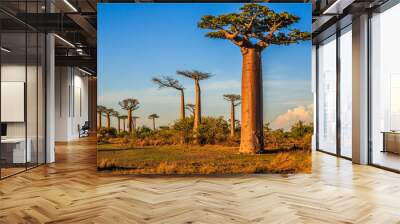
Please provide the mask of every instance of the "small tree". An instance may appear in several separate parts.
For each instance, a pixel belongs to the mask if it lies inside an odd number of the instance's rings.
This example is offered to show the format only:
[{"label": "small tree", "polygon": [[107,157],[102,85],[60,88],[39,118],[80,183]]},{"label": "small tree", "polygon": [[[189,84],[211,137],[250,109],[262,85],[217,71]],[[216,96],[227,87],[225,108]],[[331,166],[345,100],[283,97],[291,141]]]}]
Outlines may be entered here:
[{"label": "small tree", "polygon": [[298,121],[290,128],[290,132],[292,137],[297,139],[302,138],[307,134],[312,134],[313,130],[313,125],[311,124],[307,124],[302,121]]},{"label": "small tree", "polygon": [[262,51],[272,45],[288,45],[297,43],[305,40],[309,40],[311,36],[309,32],[303,32],[297,29],[291,29],[291,25],[297,23],[300,19],[299,17],[286,12],[277,13],[270,9],[266,6],[252,3],[241,6],[239,13],[230,13],[217,16],[207,15],[202,17],[198,25],[199,28],[211,30],[205,36],[214,39],[224,39],[228,40],[239,47],[243,58],[241,95],[242,97],[242,114],[241,119],[242,123],[241,132],[240,152],[245,153],[255,153],[262,150],[264,146],[263,139],[263,115],[262,80],[261,61]]},{"label": "small tree", "polygon": [[181,96],[180,99],[180,119],[184,119],[185,117],[185,105],[184,92],[184,88],[179,82],[179,81],[168,76],[165,76],[161,78],[154,77],[152,80],[154,83],[158,84],[159,88],[159,89],[164,88],[172,88],[179,91]]},{"label": "small tree", "polygon": [[122,109],[127,110],[128,122],[128,132],[131,133],[132,133],[132,113],[133,111],[138,109],[139,107],[139,101],[136,99],[131,98],[127,98],[119,102],[119,106],[120,105]]},{"label": "small tree", "polygon": [[189,143],[192,139],[193,127],[193,117],[189,117],[189,118],[182,119],[175,121],[172,127],[174,130],[178,131],[181,137],[181,144]]},{"label": "small tree", "polygon": [[98,113],[97,120],[97,130],[101,129],[102,125],[102,116],[106,109],[107,108],[101,105],[98,105],[97,108],[97,115]]},{"label": "small tree", "polygon": [[230,113],[230,136],[233,137],[234,137],[235,133],[235,109],[239,104],[240,106],[240,99],[241,99],[240,95],[234,94],[225,94],[224,97],[224,99],[230,102],[230,108],[231,112]]},{"label": "small tree", "polygon": [[211,77],[210,73],[201,72],[196,70],[191,70],[193,71],[177,71],[177,74],[194,80],[195,82],[196,102],[195,112],[194,121],[194,130],[197,130],[201,122],[201,91],[199,82],[202,80],[205,80]]},{"label": "small tree", "polygon": [[148,116],[148,119],[152,119],[153,123],[153,130],[156,130],[155,125],[155,119],[159,118],[159,115],[156,114],[152,114]]}]

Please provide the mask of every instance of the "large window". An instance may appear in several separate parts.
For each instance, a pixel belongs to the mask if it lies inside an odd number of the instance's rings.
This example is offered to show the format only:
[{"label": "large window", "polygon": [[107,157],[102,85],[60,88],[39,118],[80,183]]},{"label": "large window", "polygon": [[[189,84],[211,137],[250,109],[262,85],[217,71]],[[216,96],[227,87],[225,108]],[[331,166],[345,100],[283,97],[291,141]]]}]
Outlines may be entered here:
[{"label": "large window", "polygon": [[398,36],[400,32],[400,27],[397,25],[400,20],[400,6],[399,4],[381,13],[374,15],[371,20],[371,64],[372,68],[371,75],[371,114],[371,131],[372,149],[371,158],[373,164],[387,167],[393,169],[400,170],[400,65],[399,60],[400,44]]},{"label": "large window", "polygon": [[335,34],[318,45],[318,60],[317,64],[318,86],[317,102],[318,126],[318,149],[330,153],[347,158],[352,158],[352,27],[351,24],[338,32],[339,37]]},{"label": "large window", "polygon": [[340,42],[340,82],[340,108],[340,154],[345,157],[352,158],[352,34],[351,25],[341,31]]},{"label": "large window", "polygon": [[336,44],[336,36],[332,36],[332,37],[321,43],[318,48],[318,100],[318,149],[321,150],[332,153],[336,153],[336,87],[336,78],[337,74],[336,70],[336,51],[337,53]]},{"label": "large window", "polygon": [[[0,118],[1,128],[0,161],[0,179],[9,176],[39,165],[45,162],[45,62],[45,35],[24,23],[10,16],[0,13],[0,41],[1,53],[0,62],[1,70],[0,77],[1,103],[0,108],[1,114]],[[43,1],[36,1],[34,2],[19,2],[18,6],[21,12],[36,13],[42,10]],[[1,6],[7,3],[0,3]]]}]

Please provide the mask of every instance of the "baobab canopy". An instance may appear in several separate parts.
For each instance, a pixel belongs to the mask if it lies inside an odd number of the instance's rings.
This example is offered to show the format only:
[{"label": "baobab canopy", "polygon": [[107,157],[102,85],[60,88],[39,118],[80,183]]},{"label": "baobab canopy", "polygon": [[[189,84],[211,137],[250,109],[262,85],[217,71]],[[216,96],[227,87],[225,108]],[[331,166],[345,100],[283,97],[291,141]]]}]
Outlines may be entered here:
[{"label": "baobab canopy", "polygon": [[199,28],[215,30],[207,33],[206,36],[211,38],[228,39],[239,47],[254,48],[258,48],[263,49],[271,45],[287,45],[301,41],[310,39],[310,33],[301,31],[297,29],[290,29],[291,25],[298,22],[300,18],[287,12],[276,13],[266,6],[253,3],[247,4],[240,8],[241,13],[232,13],[215,16],[209,15],[203,16],[198,24]]},{"label": "baobab canopy", "polygon": [[193,70],[189,71],[190,70],[186,70],[184,71],[177,71],[177,74],[180,75],[196,80],[204,80],[209,78],[213,76],[210,73],[198,71],[197,70]]},{"label": "baobab canopy", "polygon": [[175,79],[168,76],[164,76],[161,78],[156,77],[152,78],[152,80],[153,82],[159,85],[159,89],[166,88],[173,88],[177,90],[184,90],[184,87],[180,84],[178,80]]}]

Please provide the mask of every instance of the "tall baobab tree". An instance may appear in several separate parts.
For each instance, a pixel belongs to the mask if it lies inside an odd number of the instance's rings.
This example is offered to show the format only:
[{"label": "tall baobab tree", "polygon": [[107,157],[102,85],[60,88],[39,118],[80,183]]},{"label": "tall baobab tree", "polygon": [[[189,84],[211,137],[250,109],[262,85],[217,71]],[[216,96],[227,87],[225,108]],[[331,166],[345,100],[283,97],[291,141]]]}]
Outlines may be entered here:
[{"label": "tall baobab tree", "polygon": [[234,94],[225,94],[224,97],[224,99],[230,102],[231,111],[230,114],[230,136],[233,137],[234,137],[235,131],[235,109],[239,104],[240,106],[240,99],[241,99],[240,95]]},{"label": "tall baobab tree", "polygon": [[127,110],[128,122],[128,132],[131,133],[132,133],[132,113],[133,111],[138,109],[139,107],[139,101],[136,99],[131,98],[127,98],[119,102],[119,106],[120,105],[122,109]]},{"label": "tall baobab tree", "polygon": [[97,115],[98,113],[97,120],[97,128],[98,130],[101,129],[102,125],[102,116],[104,113],[106,109],[107,108],[101,105],[98,105],[97,108]]},{"label": "tall baobab tree", "polygon": [[200,125],[201,121],[201,91],[199,81],[207,79],[211,77],[210,73],[201,72],[196,70],[191,70],[193,71],[177,71],[177,74],[194,80],[196,82],[195,83],[196,103],[194,120],[194,130],[197,130]]},{"label": "tall baobab tree", "polygon": [[194,118],[195,114],[195,106],[196,105],[192,104],[189,103],[185,105],[185,109],[191,112],[191,113]]},{"label": "tall baobab tree", "polygon": [[104,114],[106,118],[106,127],[109,128],[110,128],[110,118],[112,115],[113,117],[115,112],[114,109],[110,108],[107,108],[104,110]]},{"label": "tall baobab tree", "polygon": [[297,16],[286,12],[277,13],[267,7],[268,6],[253,3],[249,3],[241,7],[239,13],[232,13],[215,16],[209,15],[203,16],[198,24],[199,28],[211,30],[205,36],[214,39],[225,39],[230,41],[239,47],[243,58],[241,91],[242,101],[242,119],[241,135],[240,152],[245,153],[255,153],[263,150],[263,114],[262,109],[263,105],[262,88],[262,73],[261,58],[263,50],[272,45],[288,45],[311,39],[310,33],[290,28],[301,19]]},{"label": "tall baobab tree", "polygon": [[180,119],[184,119],[185,117],[185,105],[184,92],[184,88],[179,82],[179,81],[168,76],[163,76],[165,77],[159,78],[155,77],[151,79],[154,83],[158,84],[159,88],[159,89],[166,88],[172,88],[179,91],[180,93]]},{"label": "tall baobab tree", "polygon": [[117,118],[119,118],[119,124],[122,119],[122,125],[123,125],[122,129],[125,133],[126,129],[126,119],[129,117],[126,115],[121,115]]},{"label": "tall baobab tree", "polygon": [[159,115],[155,114],[152,114],[148,116],[148,119],[152,119],[153,123],[153,130],[157,129],[155,127],[155,119],[159,118]]}]

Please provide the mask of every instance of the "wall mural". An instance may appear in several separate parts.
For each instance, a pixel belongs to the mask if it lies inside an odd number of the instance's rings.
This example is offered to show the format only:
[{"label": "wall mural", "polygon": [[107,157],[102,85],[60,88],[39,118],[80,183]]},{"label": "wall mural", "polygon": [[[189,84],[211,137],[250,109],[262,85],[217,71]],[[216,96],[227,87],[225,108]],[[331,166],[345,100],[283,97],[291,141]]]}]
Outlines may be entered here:
[{"label": "wall mural", "polygon": [[99,87],[97,132],[98,152],[98,170],[126,174],[225,174],[248,173],[284,173],[311,172],[311,142],[313,130],[313,95],[311,91],[311,4],[232,3],[142,4],[105,4],[98,4],[98,83]]}]

